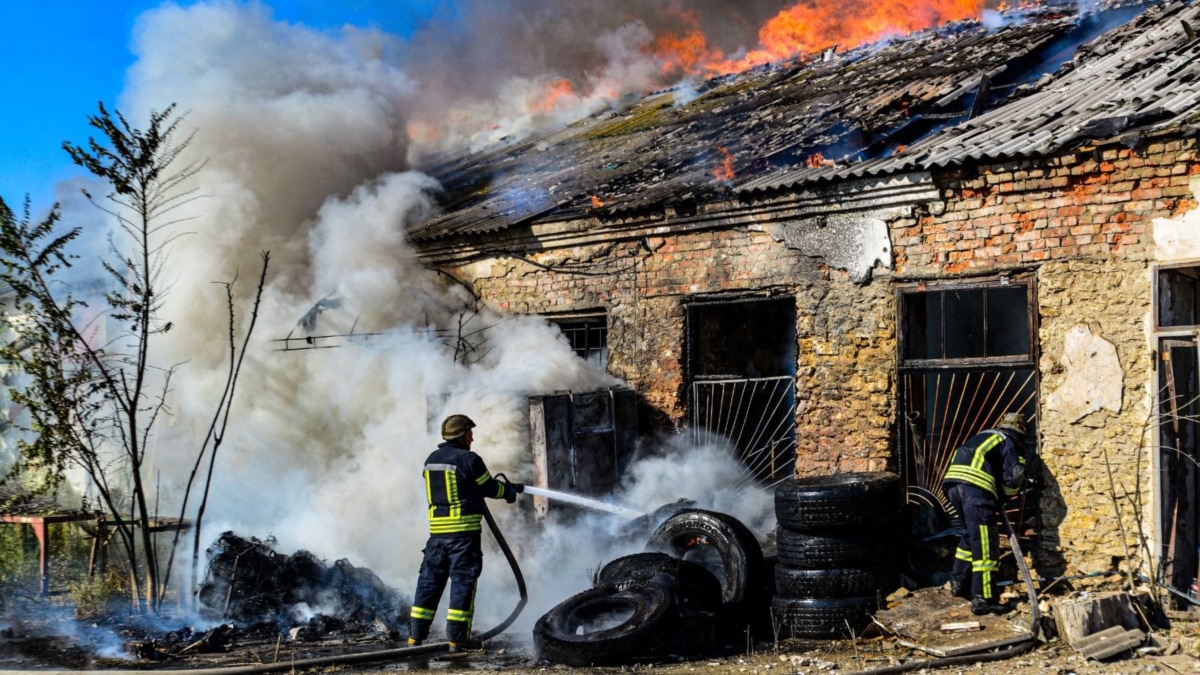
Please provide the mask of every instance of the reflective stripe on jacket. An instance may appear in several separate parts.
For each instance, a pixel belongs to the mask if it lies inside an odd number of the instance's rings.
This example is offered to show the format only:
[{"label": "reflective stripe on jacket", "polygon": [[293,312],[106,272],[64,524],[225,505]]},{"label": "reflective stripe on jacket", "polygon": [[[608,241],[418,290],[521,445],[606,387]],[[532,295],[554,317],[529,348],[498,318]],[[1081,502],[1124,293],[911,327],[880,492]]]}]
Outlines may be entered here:
[{"label": "reflective stripe on jacket", "polygon": [[442,443],[426,460],[423,472],[428,505],[428,515],[431,535],[481,531],[485,498],[503,499],[512,488],[492,477],[481,457],[462,446],[450,441]]},{"label": "reflective stripe on jacket", "polygon": [[988,429],[974,436],[956,450],[952,461],[943,478],[943,483],[963,483],[977,487],[997,497],[1002,493],[1006,497],[1011,497],[1018,492],[1024,471],[1025,459],[1017,442],[1002,432]]}]

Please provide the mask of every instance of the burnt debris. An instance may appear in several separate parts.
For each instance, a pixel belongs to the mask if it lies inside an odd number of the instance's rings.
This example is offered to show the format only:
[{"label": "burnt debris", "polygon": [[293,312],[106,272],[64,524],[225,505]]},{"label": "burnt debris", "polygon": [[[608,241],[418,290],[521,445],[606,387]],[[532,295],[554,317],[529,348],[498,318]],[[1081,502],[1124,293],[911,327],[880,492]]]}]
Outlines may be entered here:
[{"label": "burnt debris", "polygon": [[369,569],[353,565],[344,558],[328,566],[306,549],[287,555],[274,551],[274,539],[244,538],[226,531],[208,551],[209,562],[205,579],[199,590],[202,617],[212,620],[233,622],[246,625],[272,621],[294,639],[310,639],[334,632],[360,633],[374,631],[395,637],[410,608],[395,590],[388,587]]}]

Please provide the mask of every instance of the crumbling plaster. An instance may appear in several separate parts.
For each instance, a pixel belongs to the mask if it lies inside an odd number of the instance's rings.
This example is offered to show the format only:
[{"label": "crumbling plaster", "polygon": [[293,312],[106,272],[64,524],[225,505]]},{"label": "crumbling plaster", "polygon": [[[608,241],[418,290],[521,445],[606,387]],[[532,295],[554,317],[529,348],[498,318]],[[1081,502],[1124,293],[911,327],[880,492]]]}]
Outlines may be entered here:
[{"label": "crumbling plaster", "polygon": [[1116,413],[1120,412],[1123,387],[1123,375],[1115,346],[1100,336],[1093,334],[1089,326],[1081,324],[1070,329],[1065,336],[1063,350],[1058,365],[1065,374],[1065,378],[1059,386],[1047,395],[1045,404],[1048,411],[1054,411],[1060,414],[1069,422],[1076,423],[1082,418],[1103,408]]},{"label": "crumbling plaster", "polygon": [[[1155,218],[1153,222],[1153,238],[1155,246],[1155,258],[1162,262],[1195,259],[1200,259],[1200,208],[1191,208],[1175,218]],[[1195,201],[1200,201],[1200,175],[1190,177],[1189,188]]]},{"label": "crumbling plaster", "polygon": [[1149,525],[1152,483],[1144,437],[1150,403],[1141,383],[1151,369],[1143,323],[1151,303],[1145,260],[1108,259],[1050,262],[1038,270],[1042,388],[1045,393],[1037,424],[1046,486],[1041,504],[1044,522],[1043,543],[1034,554],[1038,564],[1055,573],[1094,574],[1141,569],[1145,561],[1138,524]]},{"label": "crumbling plaster", "polygon": [[777,240],[809,256],[822,259],[833,268],[848,271],[853,282],[862,284],[870,280],[872,270],[877,263],[888,269],[892,268],[891,243],[888,234],[887,220],[893,217],[886,213],[879,216],[865,214],[838,214],[827,216],[823,215],[792,222],[768,225],[764,227]]}]

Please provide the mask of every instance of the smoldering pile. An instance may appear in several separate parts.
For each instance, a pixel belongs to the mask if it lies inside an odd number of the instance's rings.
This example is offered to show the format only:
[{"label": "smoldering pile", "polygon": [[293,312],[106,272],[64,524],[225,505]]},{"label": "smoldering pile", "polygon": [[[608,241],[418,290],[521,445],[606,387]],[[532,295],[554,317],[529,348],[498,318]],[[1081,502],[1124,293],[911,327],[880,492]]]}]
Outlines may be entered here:
[{"label": "smoldering pile", "polygon": [[293,639],[316,639],[332,633],[360,634],[366,632],[380,632],[394,638],[411,608],[395,590],[387,586],[370,569],[355,566],[344,558],[329,566],[305,549],[287,556],[275,551],[275,539],[245,538],[226,531],[209,550],[206,575],[198,594],[203,618],[215,621],[231,621],[241,625],[275,623]]}]

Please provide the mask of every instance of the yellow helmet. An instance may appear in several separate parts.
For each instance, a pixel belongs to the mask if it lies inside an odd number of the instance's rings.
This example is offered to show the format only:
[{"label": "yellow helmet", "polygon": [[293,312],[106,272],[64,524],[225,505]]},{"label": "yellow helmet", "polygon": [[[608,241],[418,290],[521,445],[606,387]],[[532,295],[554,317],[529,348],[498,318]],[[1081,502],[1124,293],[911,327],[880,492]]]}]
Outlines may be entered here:
[{"label": "yellow helmet", "polygon": [[997,429],[1008,430],[1023,436],[1027,435],[1027,417],[1022,413],[1014,412],[1004,414],[996,427]]},{"label": "yellow helmet", "polygon": [[461,437],[470,429],[476,426],[474,422],[465,415],[459,414],[455,414],[446,418],[443,422],[441,428],[441,434],[444,440],[453,440]]}]

